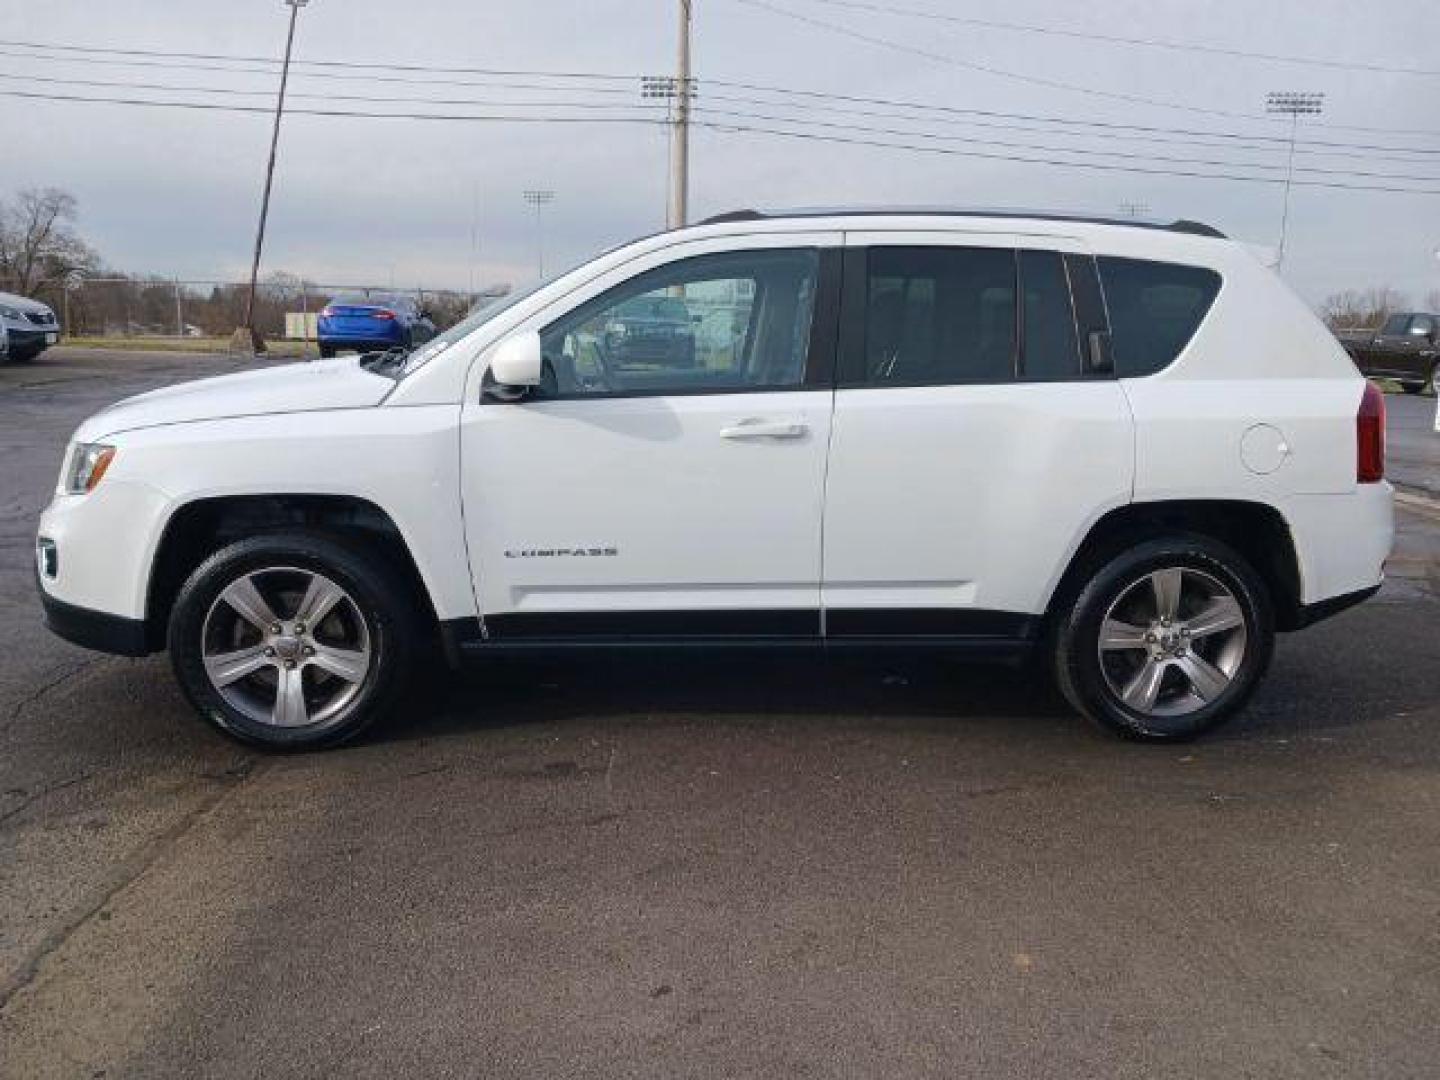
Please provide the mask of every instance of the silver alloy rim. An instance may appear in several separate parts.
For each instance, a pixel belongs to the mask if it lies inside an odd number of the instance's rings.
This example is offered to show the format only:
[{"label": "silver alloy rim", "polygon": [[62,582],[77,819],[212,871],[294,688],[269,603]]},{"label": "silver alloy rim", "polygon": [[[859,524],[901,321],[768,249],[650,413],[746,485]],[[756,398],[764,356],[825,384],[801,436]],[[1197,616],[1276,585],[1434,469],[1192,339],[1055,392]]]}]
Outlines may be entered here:
[{"label": "silver alloy rim", "polygon": [[1233,592],[1213,576],[1191,568],[1172,566],[1150,572],[1124,589],[1108,609],[1101,623],[1098,645],[1100,665],[1110,691],[1128,708],[1143,715],[1169,717],[1189,714],[1217,700],[1229,688],[1245,656],[1248,636],[1243,611]]},{"label": "silver alloy rim", "polygon": [[226,702],[255,723],[278,728],[334,726],[356,700],[372,664],[369,628],[356,603],[345,590],[325,575],[295,567],[275,567],[249,572],[230,583],[213,602],[202,627],[202,659],[210,683]]}]

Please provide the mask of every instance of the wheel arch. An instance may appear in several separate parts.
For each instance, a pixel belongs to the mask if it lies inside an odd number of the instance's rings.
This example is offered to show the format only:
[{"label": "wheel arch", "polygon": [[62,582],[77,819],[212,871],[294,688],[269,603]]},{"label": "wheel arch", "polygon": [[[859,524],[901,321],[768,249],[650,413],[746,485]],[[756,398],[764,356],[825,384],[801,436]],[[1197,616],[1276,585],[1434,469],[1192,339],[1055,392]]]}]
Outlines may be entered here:
[{"label": "wheel arch", "polygon": [[1231,546],[1248,561],[1265,584],[1274,607],[1276,629],[1293,631],[1304,624],[1300,564],[1292,532],[1282,513],[1270,504],[1245,500],[1199,499],[1129,503],[1111,510],[1095,521],[1076,547],[1064,571],[1050,595],[1046,611],[1047,625],[1101,565],[1126,547],[1160,534],[1188,533],[1206,536]]},{"label": "wheel arch", "polygon": [[355,542],[382,555],[387,565],[398,571],[412,589],[421,613],[431,624],[438,624],[433,597],[406,538],[393,517],[378,505],[359,496],[309,493],[231,495],[199,498],[181,505],[168,517],[152,558],[146,592],[145,629],[147,646],[157,652],[165,647],[167,622],[183,582],[207,557],[233,541],[270,529],[299,528],[325,532],[343,542]]}]

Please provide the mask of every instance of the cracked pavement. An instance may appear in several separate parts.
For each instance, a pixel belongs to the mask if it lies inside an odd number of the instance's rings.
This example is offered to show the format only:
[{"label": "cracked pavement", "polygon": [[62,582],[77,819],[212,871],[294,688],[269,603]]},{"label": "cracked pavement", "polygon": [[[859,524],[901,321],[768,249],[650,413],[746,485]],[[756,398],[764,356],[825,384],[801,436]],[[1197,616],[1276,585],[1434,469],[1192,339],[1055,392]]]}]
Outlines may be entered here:
[{"label": "cracked pavement", "polygon": [[[1440,1054],[1440,571],[1440,510],[1406,508],[1391,580],[1375,601],[1281,642],[1270,678],[1244,716],[1215,737],[1185,747],[1135,747],[1092,732],[1025,674],[918,658],[834,661],[782,655],[694,659],[506,658],[415,694],[400,720],[361,745],[317,756],[261,757],[216,737],[188,714],[162,657],[129,660],[86,654],[44,632],[30,574],[32,533],[74,423],[109,400],[169,381],[234,367],[224,359],[56,350],[31,368],[0,368],[0,928],[0,1074],[7,1076],[644,1076],[1431,1077]],[[1424,491],[1433,401],[1389,397],[1393,456],[1411,491]]]}]

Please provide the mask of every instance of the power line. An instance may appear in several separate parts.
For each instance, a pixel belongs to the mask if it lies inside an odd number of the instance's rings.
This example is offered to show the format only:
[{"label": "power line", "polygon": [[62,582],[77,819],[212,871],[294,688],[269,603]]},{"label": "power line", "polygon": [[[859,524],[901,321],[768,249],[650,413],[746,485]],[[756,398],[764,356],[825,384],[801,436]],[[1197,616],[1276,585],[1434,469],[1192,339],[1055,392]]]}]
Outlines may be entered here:
[{"label": "power line", "polygon": [[1244,114],[1089,87],[1027,74],[967,60],[888,38],[874,35],[781,7],[766,0],[734,0],[739,3],[875,46],[931,60],[935,62],[1042,87],[1149,106],[1250,121],[1261,118],[1248,114]]},{"label": "power line", "polygon": [[[1192,138],[1173,138],[1163,135],[1133,134],[1123,130],[1077,131],[1054,127],[1037,127],[979,119],[938,115],[917,116],[909,113],[769,99],[719,93],[707,93],[704,101],[809,110],[840,115],[1019,132],[1074,138],[1085,138],[1234,150],[1255,153],[1283,152],[1290,140],[1280,137],[1211,134],[1231,140],[1227,142],[1203,141]],[[1308,149],[1302,139],[1297,145],[1297,153],[1321,156],[1358,158],[1369,161],[1388,160],[1404,163],[1422,163],[1423,159],[1413,155],[1438,155],[1440,150],[1356,145],[1341,143],[1319,142],[1320,149]],[[993,114],[1036,123],[1072,123],[1067,121],[1053,121],[1048,118],[1001,113]],[[961,111],[983,113],[979,109]],[[1330,146],[1346,149],[1323,149]]]},{"label": "power line", "polygon": [[[292,99],[348,101],[375,104],[403,104],[410,103],[432,105],[531,108],[555,107],[581,109],[635,110],[644,107],[628,102],[531,101],[513,100],[488,100],[469,98],[404,97],[334,93],[301,93],[291,91],[287,96]],[[75,79],[11,74],[0,72],[0,79],[53,85],[111,89],[119,89],[208,94],[226,96],[270,96],[270,91],[180,84]]]},{"label": "power line", "polygon": [[[1049,115],[962,108],[894,98],[844,94],[723,79],[706,79],[704,85],[818,101],[831,101],[909,109],[929,113],[976,116],[1093,128],[1105,131],[1131,131],[1288,145],[1288,136],[1109,122]],[[243,61],[251,58],[218,54],[163,53],[153,50],[124,50],[9,42],[0,48],[0,55],[33,61],[46,60],[57,62],[273,76],[273,67],[235,67],[206,63],[113,59],[84,55],[49,57],[12,51],[8,46],[18,44],[25,48],[61,49],[181,57],[203,57],[221,61]],[[442,79],[419,79],[409,76],[347,73],[331,71],[292,72],[292,78],[374,82],[421,86],[519,89],[552,92],[581,89],[588,93],[633,96],[633,87],[615,85],[579,87],[529,82],[524,83]],[[1309,146],[1409,154],[1436,154],[1440,148],[1390,146],[1312,139],[1298,141],[1299,153]],[[1326,124],[1317,127],[1372,133],[1440,138],[1440,131]],[[638,82],[645,76],[608,73],[568,73],[563,77]],[[494,69],[464,68],[428,68],[412,65],[398,65],[406,71],[457,71],[487,74],[490,79],[500,77]],[[552,73],[514,69],[507,74],[535,78],[560,77]],[[312,64],[333,64],[383,70],[389,65],[374,63],[349,65],[326,61],[306,61]],[[1264,123],[1264,117],[1233,114],[1235,118]],[[268,58],[252,58],[274,64]]]},{"label": "power line", "polygon": [[[560,92],[580,89],[590,93],[632,96],[633,90],[628,86],[584,86],[446,79],[420,79],[404,76],[387,76],[375,74],[351,74],[336,72],[314,72],[292,71],[292,78],[370,82],[442,87],[503,88]],[[38,61],[184,71],[200,71],[225,74],[275,76],[274,68],[225,66],[213,63],[112,59],[88,56],[46,56],[14,51],[0,46],[0,55],[31,61]],[[527,75],[541,77],[540,73],[531,72]],[[632,82],[639,79],[639,75],[630,77]]]},{"label": "power line", "polygon": [[[1265,121],[1267,117],[1224,110],[1212,109],[1165,100],[1083,86],[964,60],[952,56],[891,39],[869,34],[778,6],[765,0],[733,0],[739,3],[872,45],[931,60],[935,62],[1042,87],[1149,106],[1170,109],[1255,123]],[[1440,132],[1358,127],[1351,125],[1328,125],[1333,128],[1399,134],[1416,134],[1440,138]]]},{"label": "power line", "polygon": [[[538,76],[560,79],[588,79],[632,82],[636,76],[626,74],[564,71],[547,71],[466,67],[444,67],[433,64],[411,65],[392,62],[378,62],[315,60],[293,60],[294,66],[334,68],[361,70],[387,70],[450,74],[476,74],[506,76]],[[272,57],[228,54],[193,53],[189,52],[89,46],[19,41],[6,39],[5,44],[10,47],[90,54],[224,61],[256,62],[278,67],[280,63]]]},{"label": "power line", "polygon": [[[1200,172],[1171,169],[1150,169],[1134,166],[1122,166],[1091,162],[1079,162],[962,150],[947,147],[892,143],[828,135],[818,135],[753,126],[696,121],[694,126],[727,132],[763,134],[803,140],[899,150],[940,155],[1036,164],[1101,171],[1273,184],[1284,184],[1284,178]],[[1329,189],[1423,195],[1440,195],[1440,188],[1428,189],[1393,187],[1374,185],[1352,185],[1326,181],[1295,180],[1294,185]]]},{"label": "power line", "polygon": [[[1279,169],[1286,167],[1277,163],[1212,159],[1129,153],[1111,148],[1100,149],[1047,145],[942,133],[832,122],[811,117],[797,117],[696,105],[697,110],[711,116],[832,129],[841,131],[992,146],[1002,148],[1164,163],[1211,166],[1228,168]],[[428,105],[523,109],[552,107],[582,110],[654,110],[655,106],[605,102],[488,100],[472,98],[400,97],[373,95],[290,93],[293,99],[347,101],[371,104],[404,105]],[[46,83],[52,85],[239,96],[268,96],[268,91],[210,87],[185,84],[80,80],[41,76],[18,76],[0,73],[0,79]],[[1299,171],[1315,174],[1429,182],[1436,177],[1300,165]],[[763,105],[772,104],[756,99],[740,99]],[[1008,128],[1028,133],[1034,129]],[[1252,152],[1270,152],[1271,147]],[[1061,132],[1049,132],[1045,134],[1074,134]]]},{"label": "power line", "polygon": [[[1134,131],[1184,135],[1289,145],[1289,134],[1251,134],[1203,129],[1180,128],[1109,121],[1086,120],[1041,114],[1019,113],[952,106],[885,97],[876,97],[801,89],[776,87],[740,81],[709,78],[703,81],[705,86],[715,86],[818,100],[835,100],[849,103],[876,104],[944,114],[996,117],[1075,126],[1092,127],[1106,131]],[[1440,153],[1440,149],[1383,146],[1310,139],[1298,141],[1297,145],[1323,146],[1421,153]],[[1440,139],[1440,131],[1356,127],[1344,126],[1348,129],[1381,134],[1419,135]]]},{"label": "power line", "polygon": [[[987,145],[1010,149],[1033,150],[1048,153],[1061,153],[1117,159],[1216,167],[1285,170],[1286,164],[1166,156],[1162,155],[1128,153],[1111,149],[1093,149],[1049,146],[987,138],[980,139],[963,136],[813,120],[795,121],[782,116],[730,110],[718,110],[699,104],[695,111],[712,116],[723,116],[774,123],[805,124],[821,128],[881,135]],[[1440,177],[1315,167],[1296,164],[1295,171],[1321,175],[1331,175],[1425,182],[1440,182]]]},{"label": "power line", "polygon": [[[1101,171],[1273,184],[1284,182],[1282,178],[1229,173],[1119,165],[997,153],[932,145],[922,145],[789,131],[748,124],[695,121],[696,126],[722,132],[751,133],[811,141],[941,155]],[[369,112],[354,110],[291,109],[290,114],[334,118],[395,119],[458,122],[575,124],[593,123],[663,125],[663,119],[645,117],[549,116],[518,116],[499,113],[457,114],[410,112]],[[261,106],[111,97],[91,97],[0,89],[0,95],[39,100],[257,114],[268,114],[270,110]],[[1421,195],[1440,195],[1440,188],[1415,188],[1296,179],[1295,185],[1331,189]]]},{"label": "power line", "polygon": [[1423,68],[1261,52],[1151,38],[1139,38],[963,16],[858,0],[810,0],[814,3],[854,10],[992,29],[1175,51],[1224,56],[1241,59],[1370,72],[1387,75],[1440,76],[1440,69]]}]

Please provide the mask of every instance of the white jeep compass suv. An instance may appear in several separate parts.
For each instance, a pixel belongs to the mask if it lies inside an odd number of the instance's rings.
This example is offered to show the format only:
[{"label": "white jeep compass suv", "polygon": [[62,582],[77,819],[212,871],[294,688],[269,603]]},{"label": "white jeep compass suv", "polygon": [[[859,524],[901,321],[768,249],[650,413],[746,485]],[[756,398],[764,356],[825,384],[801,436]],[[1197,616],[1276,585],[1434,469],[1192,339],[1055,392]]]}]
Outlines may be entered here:
[{"label": "white jeep compass suv", "polygon": [[[1376,592],[1392,539],[1392,491],[1383,478],[1383,403],[1315,315],[1245,249],[1204,225],[1118,222],[1005,212],[739,212],[634,242],[473,316],[417,350],[261,370],[177,386],[125,400],[80,425],[38,533],[38,575],[50,628],[75,643],[132,656],[168,648],[181,686],[201,714],[231,736],[275,748],[338,744],[397,706],[411,665],[436,640],[450,657],[561,646],[947,646],[960,658],[1042,656],[1075,708],[1124,735],[1164,740],[1195,736],[1237,711],[1265,671],[1276,630],[1295,630]],[[632,319],[644,297],[688,318]]]}]

